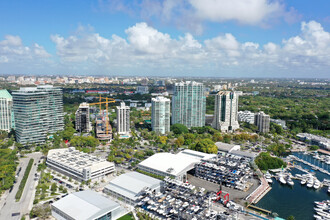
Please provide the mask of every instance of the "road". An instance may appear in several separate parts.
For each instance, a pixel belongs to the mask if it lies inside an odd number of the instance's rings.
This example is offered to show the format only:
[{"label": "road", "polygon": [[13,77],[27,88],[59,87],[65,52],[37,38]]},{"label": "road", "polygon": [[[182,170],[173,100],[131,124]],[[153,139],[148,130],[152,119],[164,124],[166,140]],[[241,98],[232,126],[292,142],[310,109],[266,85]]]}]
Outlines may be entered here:
[{"label": "road", "polygon": [[[20,173],[16,183],[15,182],[12,192],[7,194],[7,197],[1,199],[0,204],[1,209],[0,212],[0,219],[20,220],[22,216],[29,213],[32,207],[35,193],[35,188],[38,182],[34,180],[34,174],[36,173],[38,161],[39,161],[42,155],[41,153],[33,153],[28,155],[27,153],[26,158],[22,158],[19,160],[19,164],[17,168],[22,167],[22,169]],[[32,167],[28,178],[21,198],[19,202],[16,202],[15,197],[18,190],[19,185],[22,179],[29,161],[31,158],[34,159],[34,163]],[[16,216],[12,216],[12,213],[21,213]]]}]

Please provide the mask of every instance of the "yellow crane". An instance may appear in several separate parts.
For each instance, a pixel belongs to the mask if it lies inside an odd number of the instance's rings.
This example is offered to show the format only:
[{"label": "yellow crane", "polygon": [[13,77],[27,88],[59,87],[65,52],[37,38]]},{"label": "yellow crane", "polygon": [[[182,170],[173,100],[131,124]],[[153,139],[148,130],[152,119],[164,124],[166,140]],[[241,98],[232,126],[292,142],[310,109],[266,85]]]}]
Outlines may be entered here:
[{"label": "yellow crane", "polygon": [[[105,97],[107,98],[105,98],[100,95],[99,98],[99,102],[93,103],[87,103],[90,105],[99,105],[100,114],[101,114],[102,108],[102,104],[105,104],[106,106],[106,117],[108,117],[108,104],[111,103],[115,103],[115,100],[112,98]],[[109,132],[109,121],[106,120],[106,133],[108,136]]]}]

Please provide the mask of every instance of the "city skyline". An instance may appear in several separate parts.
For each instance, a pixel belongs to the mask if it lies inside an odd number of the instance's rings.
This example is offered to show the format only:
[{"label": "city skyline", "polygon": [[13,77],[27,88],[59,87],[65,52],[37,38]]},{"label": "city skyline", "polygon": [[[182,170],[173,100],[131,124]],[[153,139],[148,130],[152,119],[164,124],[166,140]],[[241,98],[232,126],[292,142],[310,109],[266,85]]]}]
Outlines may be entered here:
[{"label": "city skyline", "polygon": [[324,0],[312,5],[308,0],[296,2],[280,1],[254,0],[253,4],[247,5],[241,1],[210,1],[203,5],[200,0],[172,1],[117,1],[74,1],[62,8],[61,2],[26,2],[22,3],[6,1],[0,3],[0,65],[0,74],[70,75],[166,76],[197,77],[201,76],[216,77],[263,77],[328,78],[330,46],[330,18],[326,10],[330,3]]}]

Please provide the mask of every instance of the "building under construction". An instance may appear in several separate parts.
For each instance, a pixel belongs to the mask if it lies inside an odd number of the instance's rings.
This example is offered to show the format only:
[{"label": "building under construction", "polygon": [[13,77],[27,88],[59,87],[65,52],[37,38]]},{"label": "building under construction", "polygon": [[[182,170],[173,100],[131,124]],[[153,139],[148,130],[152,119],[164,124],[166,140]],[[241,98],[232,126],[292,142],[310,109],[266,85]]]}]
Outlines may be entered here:
[{"label": "building under construction", "polygon": [[75,127],[77,131],[82,132],[90,132],[92,129],[89,113],[89,104],[84,102],[85,103],[81,103],[75,114]]},{"label": "building under construction", "polygon": [[109,118],[106,111],[105,110],[103,115],[101,111],[100,114],[96,116],[96,127],[95,125],[96,136],[99,140],[104,141],[109,141],[112,137],[112,128],[109,121]]}]

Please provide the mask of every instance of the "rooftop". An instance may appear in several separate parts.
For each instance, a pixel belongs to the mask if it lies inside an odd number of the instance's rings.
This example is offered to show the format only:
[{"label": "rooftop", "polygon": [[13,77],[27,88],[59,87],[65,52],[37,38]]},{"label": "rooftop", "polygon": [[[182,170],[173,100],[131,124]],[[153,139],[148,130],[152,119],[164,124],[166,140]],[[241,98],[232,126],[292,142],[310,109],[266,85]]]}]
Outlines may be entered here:
[{"label": "rooftop", "polygon": [[215,144],[218,148],[218,150],[229,152],[229,151],[233,150],[234,147],[239,146],[239,145],[230,144],[221,142],[216,142]]},{"label": "rooftop", "polygon": [[109,183],[105,188],[118,193],[124,196],[133,200],[135,200],[137,195],[144,189],[147,187],[152,189],[160,185],[161,181],[161,180],[156,179],[140,173],[136,172],[131,172],[120,175]]},{"label": "rooftop", "polygon": [[70,194],[51,205],[60,210],[71,217],[75,219],[85,220],[94,219],[103,215],[111,211],[120,207],[120,205],[113,201],[97,193],[90,190],[86,190],[88,191],[83,191]]},{"label": "rooftop", "polygon": [[143,161],[138,165],[140,165],[154,169],[162,172],[167,173],[170,175],[174,175],[175,176],[179,174],[188,167],[195,163],[197,163],[201,160],[193,156],[189,156],[184,154],[178,153],[180,154],[162,153],[159,153],[155,154]]},{"label": "rooftop", "polygon": [[77,170],[81,172],[84,168],[89,167],[91,168],[91,172],[101,169],[105,167],[113,165],[114,164],[109,162],[104,159],[85,153],[81,152],[72,147],[68,148],[56,149],[49,150],[47,158],[47,160],[53,160],[60,164],[64,166],[68,166],[73,169]]},{"label": "rooftop", "polygon": [[11,99],[12,99],[12,97],[10,93],[6,90],[4,89],[5,90],[0,90],[0,98]]}]

